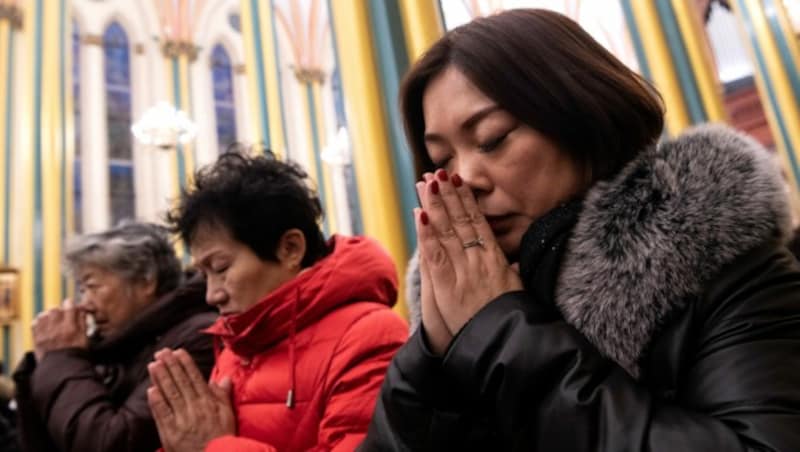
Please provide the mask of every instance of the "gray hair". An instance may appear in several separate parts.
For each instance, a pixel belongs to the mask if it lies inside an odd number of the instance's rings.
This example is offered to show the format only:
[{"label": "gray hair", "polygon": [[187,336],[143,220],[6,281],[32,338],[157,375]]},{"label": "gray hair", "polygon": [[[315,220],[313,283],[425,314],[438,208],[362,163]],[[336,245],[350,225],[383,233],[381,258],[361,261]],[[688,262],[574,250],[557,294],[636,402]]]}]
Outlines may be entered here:
[{"label": "gray hair", "polygon": [[69,243],[65,256],[66,265],[70,274],[75,274],[83,267],[88,265],[101,267],[119,275],[129,282],[156,281],[156,295],[160,296],[175,289],[180,283],[182,278],[181,265],[170,241],[166,228],[152,223],[124,221],[117,226],[102,232],[78,236]]}]

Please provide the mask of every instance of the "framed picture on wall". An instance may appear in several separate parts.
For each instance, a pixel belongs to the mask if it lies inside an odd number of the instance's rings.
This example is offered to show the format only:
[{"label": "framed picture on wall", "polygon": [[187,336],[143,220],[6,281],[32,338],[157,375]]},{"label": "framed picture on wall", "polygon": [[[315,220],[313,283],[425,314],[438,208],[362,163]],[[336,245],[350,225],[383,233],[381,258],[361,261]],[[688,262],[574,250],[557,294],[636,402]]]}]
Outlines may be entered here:
[{"label": "framed picture on wall", "polygon": [[17,269],[8,267],[0,267],[0,324],[4,325],[8,324],[17,318],[19,313],[19,272]]}]

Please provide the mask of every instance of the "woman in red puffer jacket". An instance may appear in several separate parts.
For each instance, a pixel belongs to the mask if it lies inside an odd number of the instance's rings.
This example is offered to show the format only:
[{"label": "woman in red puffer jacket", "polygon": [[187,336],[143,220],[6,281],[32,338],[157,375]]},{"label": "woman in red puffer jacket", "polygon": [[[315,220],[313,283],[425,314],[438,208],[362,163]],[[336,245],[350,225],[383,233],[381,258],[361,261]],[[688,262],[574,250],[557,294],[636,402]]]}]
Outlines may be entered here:
[{"label": "woman in red puffer jacket", "polygon": [[266,157],[249,157],[226,153],[212,166],[196,174],[195,189],[183,193],[178,207],[168,216],[174,228],[189,245],[195,266],[207,276],[207,302],[220,310],[220,319],[206,331],[214,336],[218,348],[217,361],[208,384],[194,371],[192,362],[182,351],[161,350],[148,368],[154,384],[147,393],[165,451],[285,451],[332,450],[351,451],[363,440],[388,363],[407,337],[407,324],[390,309],[397,295],[397,278],[393,262],[377,243],[369,239],[336,236],[325,242],[317,224],[322,212],[316,195],[304,184],[305,175],[298,167]]}]

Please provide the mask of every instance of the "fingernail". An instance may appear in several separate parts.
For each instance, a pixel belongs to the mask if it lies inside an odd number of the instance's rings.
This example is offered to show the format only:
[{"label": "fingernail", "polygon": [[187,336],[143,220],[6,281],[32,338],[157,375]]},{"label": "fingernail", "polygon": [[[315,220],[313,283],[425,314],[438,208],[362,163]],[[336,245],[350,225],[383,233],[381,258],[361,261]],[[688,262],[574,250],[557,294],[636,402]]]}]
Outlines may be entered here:
[{"label": "fingernail", "polygon": [[429,219],[427,213],[424,211],[423,210],[420,214],[420,220],[424,226],[429,224]]},{"label": "fingernail", "polygon": [[451,178],[451,180],[453,184],[455,187],[459,187],[461,186],[463,182],[461,178],[458,174],[454,174]]},{"label": "fingernail", "polygon": [[437,178],[443,182],[448,180],[448,176],[447,171],[443,169],[439,169],[436,173]]},{"label": "fingernail", "polygon": [[438,182],[434,180],[435,181],[432,181],[430,185],[431,193],[436,194],[440,193],[439,192],[439,187]]}]

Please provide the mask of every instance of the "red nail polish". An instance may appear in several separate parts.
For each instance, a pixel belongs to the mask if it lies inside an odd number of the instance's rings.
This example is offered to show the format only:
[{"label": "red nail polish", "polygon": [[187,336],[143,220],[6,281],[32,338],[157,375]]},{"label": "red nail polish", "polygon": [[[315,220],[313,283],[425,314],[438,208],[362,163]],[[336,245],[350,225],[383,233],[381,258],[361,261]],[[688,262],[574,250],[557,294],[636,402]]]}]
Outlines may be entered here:
[{"label": "red nail polish", "polygon": [[461,178],[458,174],[454,174],[451,178],[451,180],[454,186],[456,187],[460,187],[463,183],[462,179]]},{"label": "red nail polish", "polygon": [[434,194],[438,194],[439,192],[439,187],[438,182],[434,180],[430,184],[431,193]]},{"label": "red nail polish", "polygon": [[442,169],[441,169],[436,172],[436,174],[437,178],[443,182],[448,180],[448,175],[446,170]]},{"label": "red nail polish", "polygon": [[424,211],[423,210],[420,214],[420,220],[424,226],[429,224],[429,219],[427,213]]}]

